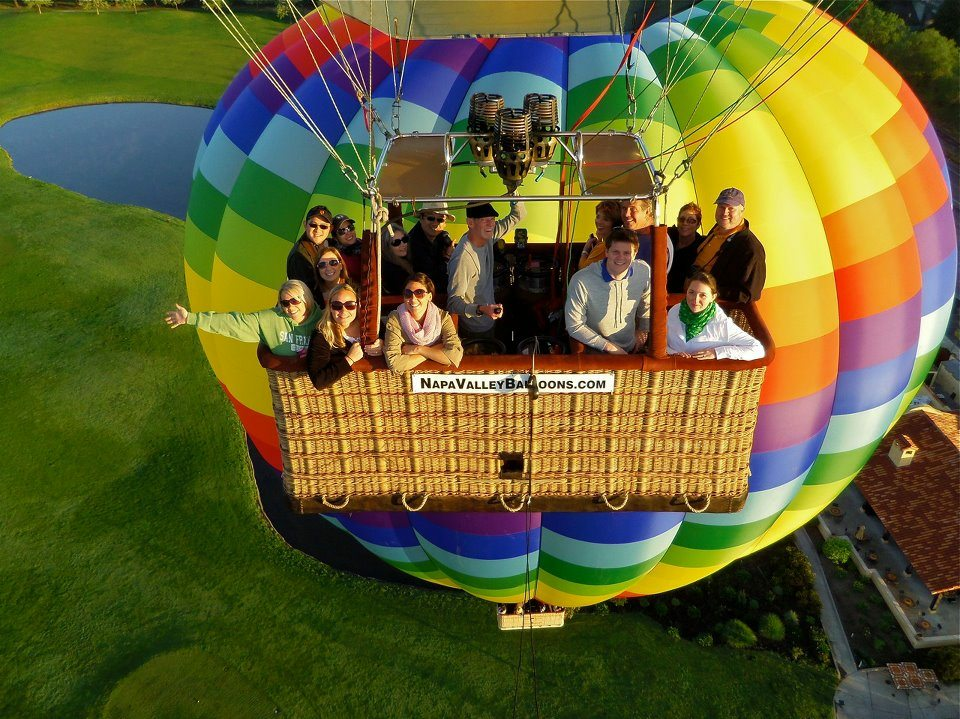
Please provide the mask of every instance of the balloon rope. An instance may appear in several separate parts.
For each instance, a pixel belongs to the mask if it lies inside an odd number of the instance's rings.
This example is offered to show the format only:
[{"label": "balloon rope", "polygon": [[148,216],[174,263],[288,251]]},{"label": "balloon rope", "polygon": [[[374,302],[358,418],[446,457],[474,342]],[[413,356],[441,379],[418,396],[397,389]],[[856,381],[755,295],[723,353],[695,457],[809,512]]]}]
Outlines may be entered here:
[{"label": "balloon rope", "polygon": [[[251,38],[249,40],[243,36],[245,30],[228,5],[222,0],[201,0],[251,60],[256,65],[278,93],[282,97],[288,102],[291,108],[317,138],[330,155],[337,161],[346,178],[363,192],[364,188],[359,183],[355,171],[345,163],[331,143],[327,139],[263,51]],[[228,13],[234,18],[229,18]]]},{"label": "balloon rope", "polygon": [[[295,17],[299,13],[300,19],[295,23],[312,60],[317,73],[321,80],[333,107],[360,165],[364,164],[356,144],[350,132],[349,126],[342,114],[329,86],[303,28],[305,24],[310,28],[314,35],[328,53],[332,55],[309,23],[305,21],[305,16],[301,13],[292,0],[286,0],[289,9]],[[328,25],[327,27],[328,33],[333,37]],[[347,74],[347,80],[351,79]]]},{"label": "balloon rope", "polygon": [[630,54],[646,26],[648,20],[653,9],[652,4],[641,24],[632,36],[629,46],[625,52],[617,69],[607,84],[591,104],[581,115],[570,129],[570,131],[576,131],[584,121],[600,103],[607,93],[619,74],[620,70],[624,67]]}]

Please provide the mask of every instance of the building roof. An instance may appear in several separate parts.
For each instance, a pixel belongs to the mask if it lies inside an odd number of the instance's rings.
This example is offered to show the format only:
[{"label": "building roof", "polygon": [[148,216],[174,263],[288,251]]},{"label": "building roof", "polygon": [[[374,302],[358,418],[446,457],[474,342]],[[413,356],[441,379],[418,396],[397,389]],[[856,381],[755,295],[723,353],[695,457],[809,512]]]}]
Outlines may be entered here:
[{"label": "building roof", "polygon": [[[937,594],[960,588],[960,439],[957,413],[942,412],[929,407],[920,407],[905,414],[882,441],[856,480],[859,488],[916,572],[932,593]],[[908,466],[897,468],[887,455],[895,439],[907,435],[917,447],[916,455]]]}]

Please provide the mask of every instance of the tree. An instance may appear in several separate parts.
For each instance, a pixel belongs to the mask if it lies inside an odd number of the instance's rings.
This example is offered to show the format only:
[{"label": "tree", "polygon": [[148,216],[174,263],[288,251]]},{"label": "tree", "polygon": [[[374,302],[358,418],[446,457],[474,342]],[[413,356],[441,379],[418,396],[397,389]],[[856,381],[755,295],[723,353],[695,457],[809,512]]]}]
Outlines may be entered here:
[{"label": "tree", "polygon": [[867,3],[850,23],[850,27],[862,40],[882,54],[886,56],[889,49],[898,44],[909,31],[904,20],[895,14],[878,8],[871,3]]},{"label": "tree", "polygon": [[179,8],[186,0],[160,0],[161,4],[165,6],[172,6],[178,10]]},{"label": "tree", "polygon": [[739,649],[753,647],[757,642],[757,637],[747,624],[738,619],[731,619],[724,624],[722,630],[721,635],[724,642],[730,647]]},{"label": "tree", "polygon": [[136,15],[138,12],[138,8],[145,4],[145,0],[115,0],[115,4],[119,7],[123,7],[128,8],[133,10]]},{"label": "tree", "polygon": [[960,0],[944,0],[933,21],[933,27],[945,36],[954,40],[955,42],[960,43]]},{"label": "tree", "polygon": [[23,0],[27,6],[34,6],[38,9],[38,14],[42,14],[42,7],[48,7],[53,4],[53,0]]},{"label": "tree", "polygon": [[765,639],[775,642],[781,642],[785,637],[785,626],[781,619],[775,614],[771,613],[767,613],[761,617],[758,628],[758,633]]},{"label": "tree", "polygon": [[837,566],[841,566],[848,562],[851,556],[852,550],[849,542],[845,539],[838,537],[830,537],[823,542],[822,549],[823,555]]},{"label": "tree", "polygon": [[93,9],[98,16],[101,10],[106,10],[108,7],[108,0],[77,0],[80,7],[86,10]]}]

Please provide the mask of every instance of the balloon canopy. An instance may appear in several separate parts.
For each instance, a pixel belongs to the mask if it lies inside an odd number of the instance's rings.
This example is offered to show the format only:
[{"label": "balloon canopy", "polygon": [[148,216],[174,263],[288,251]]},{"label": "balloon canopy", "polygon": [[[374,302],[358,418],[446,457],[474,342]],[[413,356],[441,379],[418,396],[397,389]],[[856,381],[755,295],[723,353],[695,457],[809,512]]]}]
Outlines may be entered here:
[{"label": "balloon canopy", "polygon": [[[556,95],[564,131],[581,118],[583,131],[636,128],[657,168],[672,182],[665,198],[668,223],[684,202],[700,202],[708,226],[719,190],[736,185],[746,195],[746,216],[767,252],[767,284],[759,306],[778,348],[762,391],[746,506],[740,513],[709,515],[641,512],[520,514],[356,513],[329,517],[381,559],[413,575],[494,600],[518,600],[527,589],[545,602],[569,606],[592,604],[619,594],[652,594],[688,584],[787,535],[811,519],[851,481],[914,395],[937,351],[953,305],[958,250],[945,163],[934,129],[913,93],[884,60],[840,24],[802,2],[709,3],[648,25],[632,47],[630,34],[407,40],[401,24],[399,40],[325,7],[287,29],[263,49],[271,65],[253,61],[239,72],[215,110],[198,153],[186,227],[185,270],[193,310],[252,310],[273,305],[307,208],[317,203],[359,219],[370,208],[339,163],[352,167],[362,185],[392,120],[398,94],[400,131],[442,132],[464,129],[472,93],[495,92],[517,107],[531,91]],[[276,468],[280,460],[269,389],[252,347],[201,332],[204,350],[254,443]],[[554,241],[559,215],[556,203],[530,203],[526,225],[533,240]],[[486,194],[498,178],[483,178],[474,170],[456,178],[458,194]],[[539,182],[528,176],[523,191],[556,194],[560,180],[558,168],[548,168]],[[583,241],[592,227],[593,203],[585,199],[574,212],[574,237]]]}]

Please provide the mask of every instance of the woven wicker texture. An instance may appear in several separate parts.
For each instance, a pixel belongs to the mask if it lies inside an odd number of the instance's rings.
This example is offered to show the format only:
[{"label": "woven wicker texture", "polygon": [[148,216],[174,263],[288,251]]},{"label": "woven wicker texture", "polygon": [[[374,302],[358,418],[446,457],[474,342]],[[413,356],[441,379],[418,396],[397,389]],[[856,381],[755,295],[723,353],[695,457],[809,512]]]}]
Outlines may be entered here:
[{"label": "woven wicker texture", "polygon": [[616,390],[611,394],[542,394],[534,401],[526,394],[494,395],[412,394],[409,377],[382,370],[350,373],[329,391],[317,392],[305,374],[268,371],[283,458],[285,490],[294,498],[397,495],[466,496],[485,498],[526,494],[527,474],[501,477],[502,453],[523,453],[524,468],[530,471],[533,496],[613,496],[626,492],[640,496],[709,495],[713,497],[736,497],[746,492],[754,427],[765,367],[737,370],[616,371]]}]

